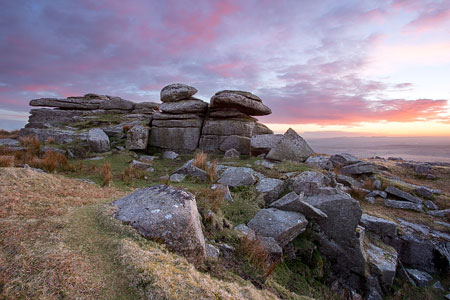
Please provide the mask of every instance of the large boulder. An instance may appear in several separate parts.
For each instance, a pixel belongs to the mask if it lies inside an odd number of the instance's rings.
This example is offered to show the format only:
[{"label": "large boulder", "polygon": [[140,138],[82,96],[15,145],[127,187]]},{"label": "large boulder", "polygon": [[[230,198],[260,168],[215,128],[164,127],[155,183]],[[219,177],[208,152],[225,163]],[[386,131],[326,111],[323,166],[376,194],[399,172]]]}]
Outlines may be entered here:
[{"label": "large boulder", "polygon": [[205,260],[206,252],[205,244],[195,198],[193,194],[170,186],[162,185],[147,187],[149,188],[140,189],[125,197],[114,202],[113,204],[118,207],[116,218],[131,225],[138,230],[139,233],[148,238],[162,241],[172,250],[184,256],[191,262],[195,264],[200,264]]},{"label": "large boulder", "polygon": [[238,91],[225,90],[216,93],[211,99],[210,104],[211,109],[228,109],[230,108],[235,109],[245,114],[250,115],[258,116],[271,114],[271,110],[261,102],[263,101],[260,98],[248,92]]},{"label": "large boulder", "polygon": [[245,167],[228,167],[223,173],[217,183],[234,187],[243,186],[248,186],[252,185],[256,183],[257,179],[255,175],[255,171],[253,169]]},{"label": "large boulder", "polygon": [[306,171],[290,179],[292,185],[292,189],[298,194],[304,193],[306,197],[307,196],[314,195],[319,193],[321,189],[331,184],[331,179],[325,175],[321,173],[313,171]]},{"label": "large boulder", "polygon": [[285,186],[285,185],[284,181],[278,179],[270,178],[262,178],[258,183],[256,187],[256,189],[258,192],[263,194],[264,200],[268,203],[272,202],[277,199],[283,191]]},{"label": "large boulder", "polygon": [[300,234],[305,231],[308,222],[302,214],[295,212],[282,211],[274,208],[269,208],[267,209],[261,209],[252,220],[251,219],[247,226],[254,230],[258,234],[265,237],[273,237],[281,247],[285,246]]},{"label": "large boulder", "polygon": [[287,160],[298,161],[302,162],[306,160],[310,156],[313,154],[313,151],[304,139],[297,134],[293,129],[289,128],[283,136],[281,140],[277,143],[275,147],[271,149],[267,156],[268,159],[280,161]]},{"label": "large boulder", "polygon": [[310,156],[305,162],[305,163],[313,167],[322,169],[329,170],[333,169],[333,165],[329,158],[325,156]]},{"label": "large boulder", "polygon": [[167,113],[173,114],[194,113],[204,113],[207,111],[208,107],[208,103],[205,102],[201,100],[193,98],[189,98],[191,99],[177,101],[175,102],[167,102],[160,105],[159,108],[162,112]]},{"label": "large boulder", "polygon": [[259,135],[253,135],[251,138],[251,143],[250,141],[252,155],[266,154],[267,153],[278,144],[277,143],[283,138],[283,134],[261,134]]},{"label": "large boulder", "polygon": [[100,153],[109,151],[110,149],[110,143],[109,138],[103,130],[99,128],[94,128],[89,130],[88,135],[87,141],[90,149],[92,152],[96,152]]},{"label": "large boulder", "polygon": [[76,141],[83,141],[87,140],[88,136],[86,132],[79,133],[72,130],[66,130],[55,128],[44,129],[32,128],[22,128],[19,132],[19,137],[34,136],[42,142],[46,142],[51,138],[55,143],[59,144],[63,144],[70,143]]},{"label": "large boulder", "polygon": [[149,128],[145,126],[139,125],[135,125],[137,126],[134,126],[127,132],[126,149],[131,150],[144,150],[147,148],[148,144],[149,132]]},{"label": "large boulder", "polygon": [[198,90],[191,86],[186,85],[186,84],[177,83],[175,84],[171,84],[167,86],[166,86],[161,90],[160,97],[162,102],[173,102],[189,98],[196,94]]},{"label": "large boulder", "polygon": [[401,190],[392,186],[388,186],[385,190],[386,193],[393,196],[400,198],[401,200],[405,200],[411,202],[421,204],[422,202],[422,200],[414,196],[407,192]]}]

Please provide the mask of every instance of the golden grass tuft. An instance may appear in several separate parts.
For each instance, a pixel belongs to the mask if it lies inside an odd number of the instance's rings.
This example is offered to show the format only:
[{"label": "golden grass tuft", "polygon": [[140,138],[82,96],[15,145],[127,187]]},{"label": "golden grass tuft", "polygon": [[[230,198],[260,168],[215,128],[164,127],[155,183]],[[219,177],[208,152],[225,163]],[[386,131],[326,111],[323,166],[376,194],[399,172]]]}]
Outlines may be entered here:
[{"label": "golden grass tuft", "polygon": [[107,187],[111,186],[111,180],[112,176],[111,167],[111,163],[107,162],[103,165],[102,176],[102,185]]},{"label": "golden grass tuft", "polygon": [[0,157],[0,167],[14,167],[15,159],[15,157],[10,155],[3,155],[1,156]]},{"label": "golden grass tuft", "polygon": [[134,125],[132,125],[126,124],[122,126],[122,130],[125,134],[126,133],[131,129],[132,129]]},{"label": "golden grass tuft", "polygon": [[202,208],[206,210],[210,210],[216,213],[220,210],[225,201],[225,191],[222,189],[218,188],[214,190],[213,190],[209,188],[199,188],[196,193],[196,198],[199,208]]},{"label": "golden grass tuft", "polygon": [[199,152],[195,154],[194,161],[193,165],[203,170],[206,170],[207,166],[207,154],[203,152]]},{"label": "golden grass tuft", "polygon": [[30,161],[26,161],[30,166],[35,168],[39,168],[52,173],[58,170],[61,171],[67,171],[72,169],[65,155],[57,152],[51,151],[46,151],[41,159],[40,158],[33,156]]},{"label": "golden grass tuft", "polygon": [[129,184],[131,183],[133,179],[144,179],[146,175],[145,171],[141,169],[130,166],[128,166],[125,170],[121,172],[121,180],[126,183]]},{"label": "golden grass tuft", "polygon": [[208,164],[207,163],[206,170],[207,176],[209,180],[210,183],[214,183],[217,177],[217,168],[218,162],[219,161],[215,160],[214,161]]}]

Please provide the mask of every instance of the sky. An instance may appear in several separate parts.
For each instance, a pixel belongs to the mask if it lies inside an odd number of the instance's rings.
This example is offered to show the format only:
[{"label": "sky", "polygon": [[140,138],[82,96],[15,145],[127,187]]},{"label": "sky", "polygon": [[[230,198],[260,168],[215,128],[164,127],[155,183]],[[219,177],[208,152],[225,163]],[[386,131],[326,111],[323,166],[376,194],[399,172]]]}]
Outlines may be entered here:
[{"label": "sky", "polygon": [[273,113],[259,119],[278,133],[291,127],[300,132],[315,132],[334,135],[433,136],[450,136],[450,0],[444,0],[227,0],[223,1],[205,0],[166,0],[76,0],[2,0],[0,14],[0,128],[12,129],[22,127],[28,119],[29,100],[42,97],[64,97],[95,93],[119,96],[136,102],[149,101],[159,102],[160,88],[172,83],[185,83],[198,88],[198,98],[208,101],[215,92],[226,89],[246,90],[260,96]]}]

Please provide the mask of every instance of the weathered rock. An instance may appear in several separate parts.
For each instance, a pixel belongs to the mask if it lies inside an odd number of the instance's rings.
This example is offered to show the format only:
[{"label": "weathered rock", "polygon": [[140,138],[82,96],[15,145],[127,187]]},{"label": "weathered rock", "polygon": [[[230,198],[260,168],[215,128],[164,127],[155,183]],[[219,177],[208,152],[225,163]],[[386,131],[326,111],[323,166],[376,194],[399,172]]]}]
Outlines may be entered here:
[{"label": "weathered rock", "polygon": [[392,186],[388,186],[385,190],[385,192],[396,197],[400,198],[400,199],[415,203],[421,204],[422,202],[422,200],[410,194]]},{"label": "weathered rock", "polygon": [[263,247],[264,250],[267,254],[267,259],[266,264],[271,265],[280,263],[282,260],[283,251],[279,244],[277,242],[273,237],[269,237],[259,236],[257,238],[259,242]]},{"label": "weathered rock", "polygon": [[199,264],[204,261],[206,254],[205,243],[198,212],[196,202],[194,195],[188,192],[164,185],[158,185],[138,190],[127,196],[112,203],[119,208],[115,217],[129,224],[138,230],[140,234],[148,238],[161,240],[172,250],[183,255],[192,263]]},{"label": "weathered rock", "polygon": [[239,158],[240,156],[240,154],[236,149],[232,148],[230,149],[226,151],[225,150],[224,158]]},{"label": "weathered rock", "polygon": [[387,193],[383,191],[378,190],[374,190],[370,192],[367,196],[372,197],[380,197],[385,199],[387,197]]},{"label": "weathered rock", "polygon": [[219,150],[225,152],[231,149],[235,149],[238,152],[244,154],[249,154],[250,152],[250,139],[251,138],[234,135],[230,135],[232,136],[227,136],[222,138],[219,146]]},{"label": "weathered rock", "polygon": [[173,174],[169,177],[169,181],[173,182],[177,182],[177,183],[181,182],[185,179],[186,175],[182,174]]},{"label": "weathered rock", "polygon": [[204,181],[205,181],[207,177],[207,173],[203,170],[195,166],[194,165],[194,159],[192,159],[187,162],[180,168],[175,171],[174,174],[180,174],[189,175],[189,176],[198,178]]},{"label": "weathered rock", "polygon": [[305,230],[308,222],[303,215],[295,212],[282,211],[274,208],[269,208],[267,209],[261,209],[252,220],[251,219],[247,226],[254,230],[258,234],[264,237],[273,237],[281,247],[285,246],[301,233]]},{"label": "weathered rock", "polygon": [[135,103],[132,113],[145,114],[152,114],[159,109],[159,107],[160,103],[150,102],[141,102],[139,103]]},{"label": "weathered rock", "polygon": [[257,122],[256,122],[252,132],[252,136],[260,135],[273,134],[273,131],[265,125],[261,123]]},{"label": "weathered rock", "polygon": [[283,135],[281,134],[263,134],[259,135],[253,135],[251,138],[251,143],[250,141],[252,155],[256,155],[265,154],[267,153],[278,144],[283,137]]},{"label": "weathered rock", "polygon": [[271,149],[267,156],[268,159],[280,161],[287,160],[298,161],[302,162],[306,160],[310,156],[313,154],[313,151],[304,139],[297,134],[293,129],[289,128],[275,147]]},{"label": "weathered rock", "polygon": [[407,201],[400,201],[388,199],[386,199],[384,203],[385,205],[386,206],[399,209],[414,210],[414,211],[423,212],[423,205],[421,204],[411,202]]},{"label": "weathered rock", "polygon": [[187,85],[185,84],[177,83],[175,84],[171,84],[167,86],[166,86],[161,90],[160,97],[162,102],[174,102],[192,97],[193,95],[197,93],[197,89],[193,87]]},{"label": "weathered rock", "polygon": [[164,151],[163,154],[163,158],[171,160],[173,160],[179,157],[179,156],[176,152],[172,151]]},{"label": "weathered rock", "polygon": [[89,129],[87,141],[90,149],[91,151],[100,153],[102,152],[106,152],[110,150],[110,142],[108,137],[102,129],[98,128]]},{"label": "weathered rock", "polygon": [[428,214],[436,217],[449,217],[450,215],[450,209],[446,209],[444,210],[428,211]]},{"label": "weathered rock", "polygon": [[142,161],[146,162],[150,162],[154,161],[157,157],[156,156],[144,155],[140,155],[139,159]]},{"label": "weathered rock", "polygon": [[151,168],[151,164],[146,163],[135,160],[133,160],[130,165],[131,167],[145,170],[149,168]]},{"label": "weathered rock", "polygon": [[134,102],[128,101],[123,99],[119,97],[115,97],[107,96],[109,100],[102,101],[99,106],[99,109],[110,110],[117,110],[132,111],[134,107]]},{"label": "weathered rock", "polygon": [[445,291],[445,289],[440,281],[436,281],[432,286],[433,289],[438,290]]},{"label": "weathered rock", "polygon": [[317,208],[311,205],[306,202],[302,201],[303,197],[303,194],[299,195],[294,192],[291,192],[271,204],[270,206],[281,210],[298,212],[302,214],[307,218],[315,219],[319,220],[321,219],[325,219],[328,217],[324,212]]},{"label": "weathered rock", "polygon": [[427,273],[416,269],[406,269],[407,273],[411,276],[415,283],[420,287],[424,287],[429,285],[433,279],[433,277]]},{"label": "weathered rock", "polygon": [[198,143],[200,135],[200,127],[184,127],[186,128],[178,127],[172,128],[156,127],[152,127],[150,133],[150,140],[149,145],[157,147],[163,150],[166,149],[174,150],[178,152],[192,152],[198,147]]},{"label": "weathered rock", "polygon": [[278,179],[270,178],[262,178],[258,183],[256,187],[256,189],[258,192],[263,194],[264,199],[266,203],[270,203],[277,199],[283,191],[285,186],[285,185],[284,181]]},{"label": "weathered rock", "polygon": [[141,125],[136,125],[131,128],[127,133],[126,148],[128,150],[144,150],[147,148],[148,144],[149,132],[149,128]]},{"label": "weathered rock", "polygon": [[94,100],[82,98],[69,98],[65,99],[49,98],[41,98],[39,99],[34,99],[29,102],[30,106],[50,107],[54,107],[66,109],[70,109],[89,110],[99,109],[100,103],[104,100]]},{"label": "weathered rock", "polygon": [[205,135],[210,135],[229,136],[234,135],[246,137],[250,138],[255,124],[253,120],[244,119],[240,118],[226,119],[210,119],[212,118],[206,120],[203,126],[202,132],[202,136]]},{"label": "weathered rock", "polygon": [[433,198],[433,191],[431,189],[424,187],[420,187],[413,190],[413,192],[417,195],[425,198],[428,199],[432,200]]},{"label": "weathered rock", "polygon": [[429,200],[428,200],[424,202],[424,205],[429,209],[434,210],[438,210],[439,208],[435,203]]},{"label": "weathered rock", "polygon": [[235,227],[234,226],[234,230],[238,231],[241,235],[246,237],[247,238],[251,240],[254,240],[256,237],[256,235],[253,229],[250,228],[244,224],[240,224]]},{"label": "weathered rock", "polygon": [[306,196],[313,195],[319,192],[319,189],[328,185],[331,183],[331,179],[321,173],[312,171],[306,171],[291,179],[293,191],[294,191],[298,194],[304,193]]},{"label": "weathered rock", "polygon": [[[243,113],[236,109],[230,109],[232,108],[224,109],[219,108],[217,109],[210,109],[209,113],[209,117],[214,118],[246,118],[251,119],[253,118],[248,115]],[[255,119],[254,119],[255,121],[257,120]]]},{"label": "weathered rock", "polygon": [[397,225],[395,222],[385,219],[365,214],[364,213],[361,217],[360,223],[365,227],[367,231],[370,231],[382,237],[396,237],[397,235]]},{"label": "weathered rock", "polygon": [[343,174],[352,175],[371,174],[375,173],[377,171],[375,166],[373,164],[366,162],[360,162],[353,164],[342,167],[341,171]]},{"label": "weathered rock", "polygon": [[18,140],[16,139],[7,138],[4,138],[0,139],[0,146],[19,146],[20,144]]},{"label": "weathered rock", "polygon": [[205,244],[206,248],[206,258],[208,259],[217,260],[219,256],[220,252],[220,250],[214,246],[208,243]]},{"label": "weathered rock", "polygon": [[222,190],[224,195],[224,199],[228,201],[229,202],[233,202],[233,199],[228,186],[227,185],[219,184],[213,184],[211,187],[212,190]]},{"label": "weathered rock", "polygon": [[222,251],[223,256],[227,259],[231,259],[233,257],[234,253],[237,250],[234,247],[224,243],[222,243],[218,245],[220,250]]},{"label": "weathered rock", "polygon": [[205,114],[208,108],[208,103],[198,99],[192,98],[187,100],[182,100],[174,102],[168,102],[161,104],[159,108],[162,112],[167,113],[173,114],[194,113],[198,113]]},{"label": "weathered rock", "polygon": [[391,289],[396,272],[398,255],[396,250],[389,246],[374,238],[370,240],[366,238],[365,248],[367,255],[367,260],[371,269],[372,273],[376,274],[379,282],[384,292],[388,292]]},{"label": "weathered rock", "polygon": [[211,109],[226,108],[232,108],[237,110],[248,115],[258,116],[271,114],[271,110],[266,106],[262,103],[261,99],[256,96],[252,94],[247,92],[237,91],[224,90],[216,93],[211,99],[210,104]]},{"label": "weathered rock", "polygon": [[346,186],[353,188],[361,188],[363,187],[362,183],[353,178],[352,177],[340,174],[339,173],[336,177],[336,181],[345,185]]},{"label": "weathered rock", "polygon": [[331,170],[333,167],[333,165],[329,158],[324,156],[311,156],[304,162],[307,164],[313,167],[319,168],[327,170]]},{"label": "weathered rock", "polygon": [[340,154],[336,154],[330,157],[330,159],[334,166],[345,166],[357,163],[361,161],[360,159],[350,154],[346,153],[342,153]]},{"label": "weathered rock", "polygon": [[84,133],[78,133],[72,130],[64,130],[55,128],[49,129],[26,128],[22,128],[19,132],[19,137],[31,136],[35,136],[42,142],[47,142],[50,138],[57,144],[64,144],[73,142],[79,140],[83,141],[87,140],[87,133],[83,132]]},{"label": "weathered rock", "polygon": [[228,167],[223,173],[218,182],[225,185],[234,187],[243,186],[248,186],[252,185],[256,183],[256,179],[254,175],[255,171],[250,168],[242,167]]}]

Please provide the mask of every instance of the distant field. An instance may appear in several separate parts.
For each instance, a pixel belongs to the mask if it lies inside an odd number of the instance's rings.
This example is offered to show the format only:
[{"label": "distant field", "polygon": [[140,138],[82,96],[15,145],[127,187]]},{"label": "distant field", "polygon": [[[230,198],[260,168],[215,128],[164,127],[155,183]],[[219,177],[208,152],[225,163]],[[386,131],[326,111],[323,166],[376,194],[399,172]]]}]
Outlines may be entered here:
[{"label": "distant field", "polygon": [[386,137],[337,137],[335,138],[320,138],[316,139],[312,138],[307,139],[308,142],[315,151],[319,153],[333,154],[343,152],[350,153],[361,158],[365,158],[374,156],[378,156],[386,158],[392,156],[397,157],[401,157],[406,160],[425,161],[434,162],[438,161],[443,162],[450,162],[450,138],[446,137],[439,138],[429,137],[402,138]]}]

